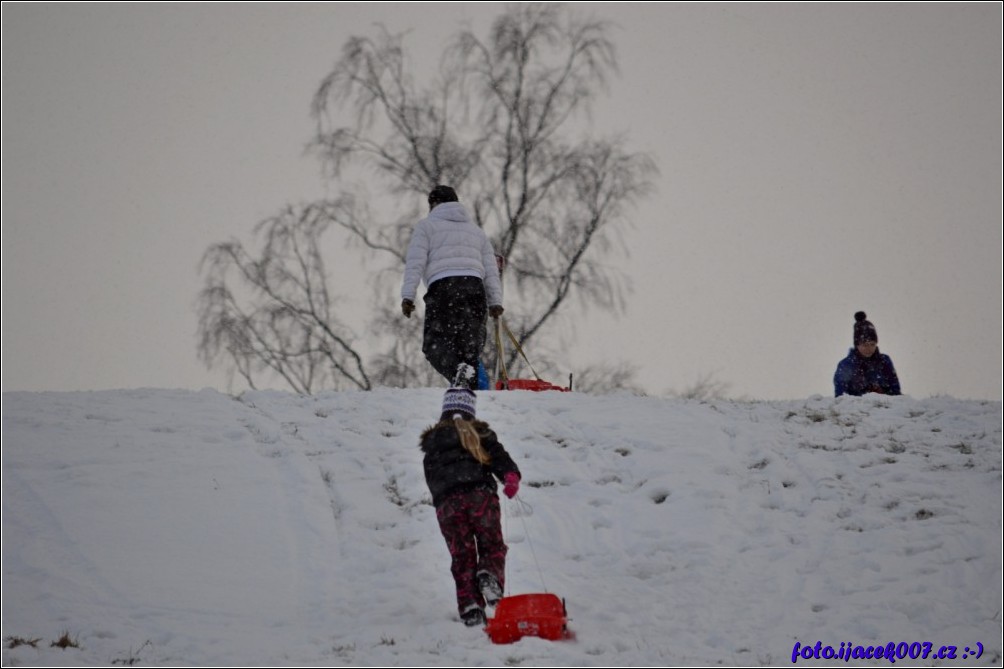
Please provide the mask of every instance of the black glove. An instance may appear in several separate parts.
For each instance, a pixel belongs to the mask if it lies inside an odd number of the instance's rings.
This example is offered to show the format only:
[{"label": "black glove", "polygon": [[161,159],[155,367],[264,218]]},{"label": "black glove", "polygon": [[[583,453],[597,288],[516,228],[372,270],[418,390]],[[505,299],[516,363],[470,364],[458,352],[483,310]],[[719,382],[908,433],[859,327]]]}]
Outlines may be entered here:
[{"label": "black glove", "polygon": [[404,299],[401,304],[402,313],[405,317],[410,318],[412,313],[416,309],[414,303],[410,300]]},{"label": "black glove", "polygon": [[504,312],[504,308],[500,305],[494,305],[489,308],[489,315],[493,318],[497,318],[501,316]]}]

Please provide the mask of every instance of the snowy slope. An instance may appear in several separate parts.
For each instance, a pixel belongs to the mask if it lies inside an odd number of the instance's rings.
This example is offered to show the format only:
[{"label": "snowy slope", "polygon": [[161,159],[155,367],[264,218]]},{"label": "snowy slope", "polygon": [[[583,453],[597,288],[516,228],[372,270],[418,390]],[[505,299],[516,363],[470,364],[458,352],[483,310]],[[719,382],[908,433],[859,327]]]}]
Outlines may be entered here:
[{"label": "snowy slope", "polygon": [[[861,646],[912,643],[957,647],[957,658],[905,660],[900,665],[1001,665],[1002,548],[1001,403],[901,397],[813,398],[796,402],[701,402],[615,395],[509,392],[480,394],[479,415],[490,422],[525,474],[519,504],[505,503],[509,594],[547,590],[566,598],[575,641],[552,642],[531,638],[503,647],[457,622],[448,557],[422,475],[417,436],[438,414],[441,389],[331,393],[313,397],[257,391],[236,399],[215,391],[144,390],[3,395],[3,665],[517,665],[606,666],[680,664],[791,665],[794,643]],[[65,633],[78,647],[52,647]],[[888,660],[854,660],[853,665],[888,665]],[[979,658],[963,652],[984,647]]]}]

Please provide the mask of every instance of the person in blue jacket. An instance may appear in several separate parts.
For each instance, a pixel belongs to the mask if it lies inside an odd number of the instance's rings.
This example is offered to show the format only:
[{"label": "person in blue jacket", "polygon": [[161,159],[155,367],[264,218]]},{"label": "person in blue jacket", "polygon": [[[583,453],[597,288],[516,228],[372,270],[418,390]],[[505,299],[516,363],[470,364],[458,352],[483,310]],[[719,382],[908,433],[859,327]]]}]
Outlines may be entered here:
[{"label": "person in blue jacket", "polygon": [[878,337],[874,325],[868,320],[865,312],[860,311],[855,314],[853,334],[854,346],[845,358],[839,362],[833,379],[834,383],[835,396],[848,395],[859,396],[869,393],[877,393],[889,395],[901,395],[901,389],[899,380],[891,358],[878,350]]}]

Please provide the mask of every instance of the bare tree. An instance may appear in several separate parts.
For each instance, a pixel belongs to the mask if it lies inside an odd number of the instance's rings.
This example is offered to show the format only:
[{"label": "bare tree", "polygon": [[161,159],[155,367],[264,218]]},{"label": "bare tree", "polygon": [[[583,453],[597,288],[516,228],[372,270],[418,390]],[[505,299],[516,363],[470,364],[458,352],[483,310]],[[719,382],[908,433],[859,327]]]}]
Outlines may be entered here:
[{"label": "bare tree", "polygon": [[[396,316],[396,291],[412,226],[419,219],[426,194],[438,182],[453,185],[506,260],[506,319],[523,345],[568,317],[570,298],[581,308],[622,309],[628,285],[623,275],[609,267],[609,257],[629,223],[629,207],[650,192],[656,168],[648,156],[626,152],[623,138],[590,138],[583,123],[595,98],[616,72],[615,51],[606,22],[581,19],[559,4],[522,4],[509,7],[495,20],[485,42],[466,29],[447,44],[439,69],[421,85],[412,72],[402,38],[381,29],[375,37],[352,37],[314,95],[312,110],[318,129],[312,147],[343,192],[359,195],[379,188],[380,198],[341,196],[342,209],[322,208],[327,225],[337,226],[372,257],[377,307],[368,344],[377,352],[366,375],[358,352],[346,359],[312,353],[319,339],[345,356],[352,346],[333,347],[336,341],[321,324],[322,317],[284,320],[280,325],[303,328],[295,339],[273,337],[271,347],[253,345],[262,326],[256,321],[211,317],[216,312],[204,310],[202,354],[209,364],[225,353],[250,384],[253,373],[266,369],[279,373],[297,390],[319,387],[318,366],[323,363],[328,385],[339,372],[360,388],[369,383],[412,385],[429,379],[428,366],[418,351],[421,338],[415,323]],[[305,290],[306,281],[285,283],[288,290]],[[212,251],[210,267],[229,256]],[[287,341],[301,348],[294,351],[273,348]],[[256,275],[241,271],[240,280],[249,282]],[[221,281],[213,289],[228,296]],[[294,375],[289,360],[300,361]],[[514,351],[507,364],[517,364]]]},{"label": "bare tree", "polygon": [[702,400],[702,401],[727,398],[728,392],[731,384],[720,380],[716,378],[714,373],[708,373],[702,375],[691,385],[679,391],[670,390],[666,392],[669,396],[684,399]]},{"label": "bare tree", "polygon": [[[211,366],[222,359],[254,389],[256,376],[269,371],[281,378],[296,392],[308,394],[322,388],[339,388],[346,384],[368,390],[372,385],[353,337],[335,314],[336,299],[330,291],[319,240],[334,219],[351,215],[344,203],[320,202],[297,210],[290,207],[274,217],[260,223],[254,232],[264,239],[260,255],[254,258],[239,242],[220,243],[209,247],[201,263],[208,276],[199,300],[199,352],[205,363]],[[238,296],[231,287],[234,280],[247,294]]]},{"label": "bare tree", "polygon": [[636,367],[628,363],[602,363],[594,365],[582,372],[574,374],[573,383],[573,389],[577,392],[592,394],[607,394],[615,392],[623,392],[638,395],[645,395],[644,391],[633,383],[637,372]]}]

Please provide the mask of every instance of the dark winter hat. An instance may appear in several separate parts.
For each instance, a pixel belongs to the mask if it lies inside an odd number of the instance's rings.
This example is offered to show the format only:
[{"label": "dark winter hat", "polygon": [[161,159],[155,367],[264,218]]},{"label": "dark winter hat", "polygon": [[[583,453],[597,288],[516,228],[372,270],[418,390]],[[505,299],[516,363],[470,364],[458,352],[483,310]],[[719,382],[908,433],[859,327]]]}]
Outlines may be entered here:
[{"label": "dark winter hat", "polygon": [[472,390],[465,388],[457,387],[453,387],[445,391],[442,408],[442,413],[444,418],[451,418],[456,414],[461,414],[465,419],[472,420],[476,417],[476,395]]},{"label": "dark winter hat", "polygon": [[438,185],[428,194],[428,200],[430,207],[434,207],[439,204],[447,202],[458,202],[458,196],[453,188],[445,185]]},{"label": "dark winter hat", "polygon": [[863,342],[869,341],[877,343],[878,339],[876,330],[873,324],[867,320],[866,312],[860,311],[855,314],[855,321],[853,333],[855,347]]}]

